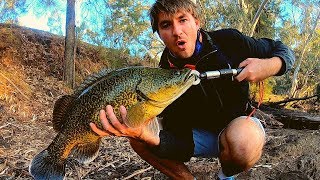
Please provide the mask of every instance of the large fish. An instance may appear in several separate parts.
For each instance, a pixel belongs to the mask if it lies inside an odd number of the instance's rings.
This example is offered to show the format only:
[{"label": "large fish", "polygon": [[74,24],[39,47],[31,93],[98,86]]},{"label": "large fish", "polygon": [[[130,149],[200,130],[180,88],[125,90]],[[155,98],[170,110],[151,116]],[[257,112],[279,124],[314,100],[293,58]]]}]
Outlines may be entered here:
[{"label": "large fish", "polygon": [[198,75],[189,69],[177,70],[167,70],[158,68],[142,67],[130,67],[112,71],[102,71],[90,77],[71,95],[66,95],[57,100],[54,107],[53,116],[53,127],[58,133],[50,145],[44,150],[34,157],[30,165],[29,170],[30,174],[36,179],[63,179],[65,175],[65,168],[66,160],[70,155],[82,163],[87,163],[95,159],[98,153],[101,138],[91,130],[89,123],[94,122],[102,129],[99,117],[99,111],[107,105],[112,105],[118,118],[120,105],[124,105],[128,112],[125,124],[131,127],[145,126],[154,133],[159,133],[158,123],[154,118],[159,114],[171,103],[184,93],[190,87],[198,81]]}]

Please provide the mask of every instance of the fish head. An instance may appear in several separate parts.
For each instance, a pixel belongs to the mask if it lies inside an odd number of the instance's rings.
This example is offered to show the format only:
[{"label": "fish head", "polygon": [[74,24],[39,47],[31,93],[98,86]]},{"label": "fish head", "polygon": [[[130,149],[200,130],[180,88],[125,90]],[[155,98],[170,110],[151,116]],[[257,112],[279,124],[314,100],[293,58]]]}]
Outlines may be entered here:
[{"label": "fish head", "polygon": [[167,106],[179,97],[190,87],[198,80],[198,76],[195,72],[189,69],[184,69],[180,70],[174,69],[167,69],[156,68],[152,69],[144,69],[143,75],[141,80],[137,87],[137,91],[140,96],[150,103],[156,106],[161,107],[165,107]]},{"label": "fish head", "polygon": [[[131,112],[128,112],[128,116],[134,119],[142,119],[139,122],[143,122],[149,119],[153,118],[159,114],[170,104],[178,98],[185,92],[194,84],[198,81],[199,77],[197,72],[189,69],[185,69],[179,70],[173,69],[149,68],[144,68],[141,72],[139,81],[136,87],[136,93],[140,102],[138,104],[131,108]],[[125,123],[131,127],[135,127],[140,125],[137,120],[128,120],[131,122]]]}]

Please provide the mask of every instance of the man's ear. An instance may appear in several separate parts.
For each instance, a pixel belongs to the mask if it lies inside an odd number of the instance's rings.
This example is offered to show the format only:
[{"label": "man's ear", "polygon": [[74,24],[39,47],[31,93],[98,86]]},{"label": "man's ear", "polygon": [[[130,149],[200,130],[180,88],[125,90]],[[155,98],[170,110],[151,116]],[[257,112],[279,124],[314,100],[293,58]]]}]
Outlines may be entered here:
[{"label": "man's ear", "polygon": [[196,17],[195,22],[198,30],[200,27],[201,23],[199,19],[197,18]]}]

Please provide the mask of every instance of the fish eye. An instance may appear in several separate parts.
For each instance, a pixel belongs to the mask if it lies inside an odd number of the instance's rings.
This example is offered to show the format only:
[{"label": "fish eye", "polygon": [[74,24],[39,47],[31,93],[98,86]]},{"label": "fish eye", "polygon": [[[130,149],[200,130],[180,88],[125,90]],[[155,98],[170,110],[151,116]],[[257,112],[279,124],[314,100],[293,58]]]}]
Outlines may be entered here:
[{"label": "fish eye", "polygon": [[175,70],[174,75],[178,76],[182,73],[180,71],[176,71]]}]

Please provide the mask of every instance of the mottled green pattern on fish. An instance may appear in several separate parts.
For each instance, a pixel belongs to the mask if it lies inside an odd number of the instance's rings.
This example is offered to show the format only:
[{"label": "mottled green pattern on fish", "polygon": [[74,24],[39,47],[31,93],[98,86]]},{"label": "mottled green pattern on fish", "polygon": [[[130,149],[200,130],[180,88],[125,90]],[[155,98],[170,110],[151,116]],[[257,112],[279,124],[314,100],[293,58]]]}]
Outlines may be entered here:
[{"label": "mottled green pattern on fish", "polygon": [[32,176],[36,179],[63,179],[65,172],[65,162],[71,153],[79,162],[89,162],[96,158],[99,148],[101,138],[91,130],[89,126],[89,122],[94,122],[102,129],[99,117],[99,111],[107,105],[112,105],[117,116],[120,117],[119,112],[120,105],[124,105],[127,109],[127,118],[125,123],[131,127],[146,126],[155,133],[158,133],[158,122],[153,120],[160,113],[171,103],[185,92],[197,78],[189,69],[179,70],[167,70],[158,68],[140,67],[130,67],[111,71],[103,71],[90,77],[76,90],[74,94],[61,97],[55,104],[53,115],[53,127],[58,133],[48,148],[39,153],[32,161],[29,170]]}]

